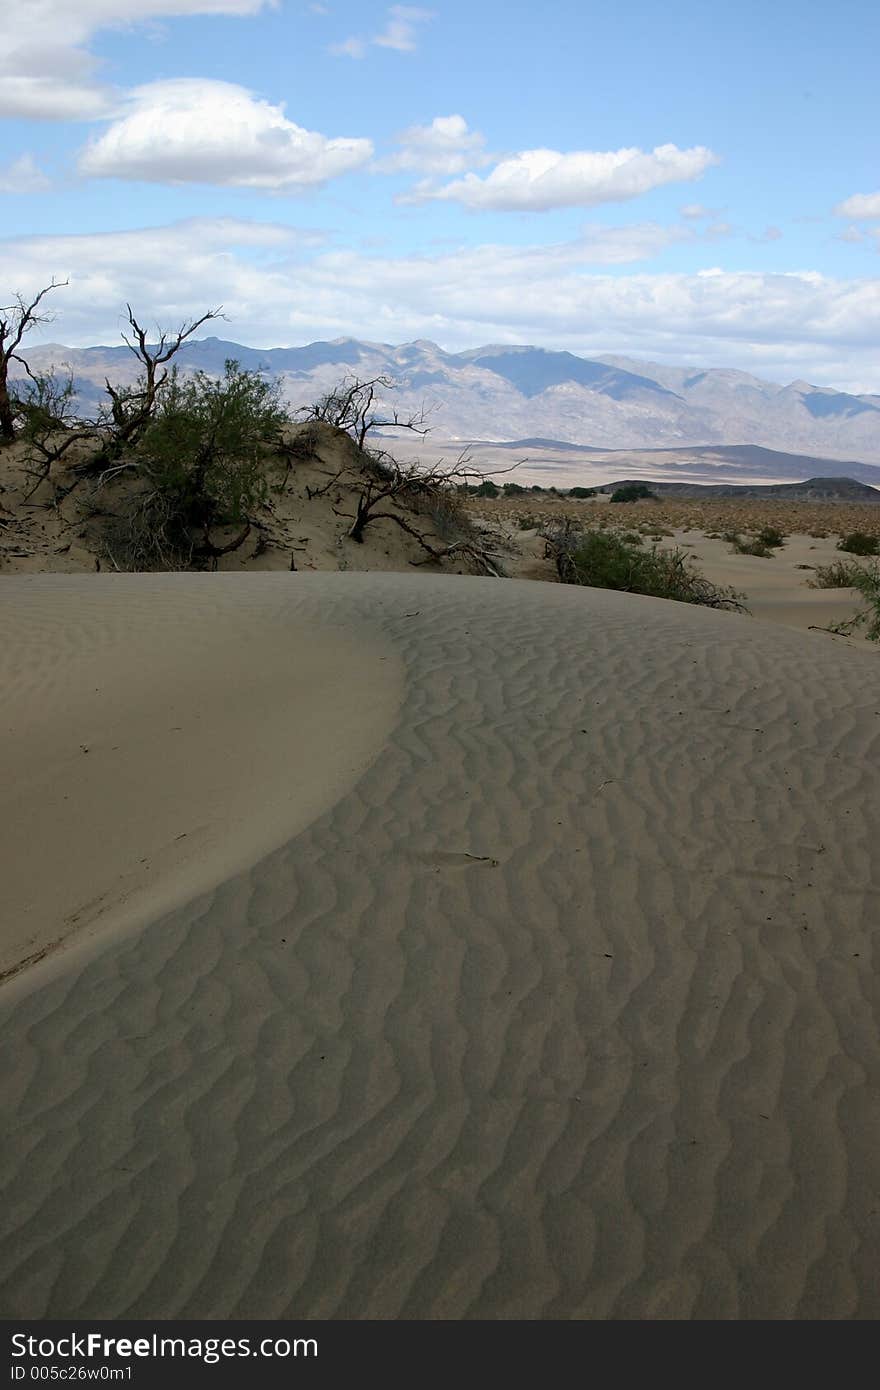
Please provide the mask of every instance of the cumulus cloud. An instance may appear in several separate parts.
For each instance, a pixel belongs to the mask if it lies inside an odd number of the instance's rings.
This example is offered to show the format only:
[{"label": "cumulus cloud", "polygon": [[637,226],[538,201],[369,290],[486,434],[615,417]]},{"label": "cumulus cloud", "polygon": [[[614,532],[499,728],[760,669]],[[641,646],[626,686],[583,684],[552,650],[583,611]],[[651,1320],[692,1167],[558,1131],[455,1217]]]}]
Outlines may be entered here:
[{"label": "cumulus cloud", "polygon": [[173,183],[205,183],[292,192],[302,191],[364,165],[372,157],[373,145],[366,139],[325,137],[288,121],[280,107],[261,100],[236,84],[200,79],[172,79],[139,87],[129,96],[127,113],[85,148],[79,159],[79,169],[84,175]]},{"label": "cumulus cloud", "polygon": [[18,194],[30,194],[44,191],[50,187],[50,181],[30,154],[24,154],[4,166],[0,166],[0,193],[11,195]]},{"label": "cumulus cloud", "polygon": [[378,162],[375,167],[382,172],[416,171],[437,176],[449,176],[489,161],[484,151],[485,139],[483,135],[469,129],[466,121],[461,115],[437,116],[430,124],[423,126],[414,125],[402,132],[396,141],[400,147],[397,153]]},{"label": "cumulus cloud", "polygon": [[287,226],[212,219],[117,234],[10,239],[0,245],[7,281],[23,291],[45,283],[47,273],[71,280],[51,336],[73,345],[117,340],[120,307],[129,299],[145,318],[172,325],[221,301],[230,320],[225,335],[260,347],[345,335],[395,342],[427,336],[454,350],[489,342],[526,342],[588,354],[617,353],[686,364],[735,366],[784,381],[799,377],[853,390],[877,390],[875,345],[880,333],[880,278],[838,280],[815,273],[777,274],[715,270],[693,274],[601,269],[623,255],[626,236],[640,241],[642,254],[658,244],[660,232],[591,228],[575,239],[553,246],[455,248],[435,255],[391,257],[319,245]]},{"label": "cumulus cloud", "polygon": [[836,206],[834,210],[836,215],[855,220],[868,220],[875,219],[880,220],[880,191],[870,194],[857,194],[850,197]]},{"label": "cumulus cloud", "polygon": [[98,62],[87,48],[97,30],[142,24],[150,21],[182,16],[248,16],[275,5],[276,0],[28,0],[27,4],[10,1],[0,8],[0,116],[55,120],[91,120],[108,116],[114,109],[117,94],[101,80]]},{"label": "cumulus cloud", "polygon": [[[118,232],[34,236],[0,241],[0,253],[8,270],[8,282],[24,294],[39,289],[52,274],[69,282],[57,307],[58,319],[47,332],[52,339],[74,346],[116,342],[124,325],[124,304],[130,301],[144,320],[172,326],[224,300],[235,305],[237,328],[254,327],[272,299],[277,300],[271,314],[271,329],[276,326],[279,306],[290,291],[287,260],[321,244],[320,235],[277,224],[230,218],[196,218],[165,225]],[[32,337],[39,342],[40,329]]]},{"label": "cumulus cloud", "polygon": [[406,53],[414,52],[417,47],[417,26],[434,19],[434,11],[414,6],[394,5],[389,9],[385,30],[370,38],[353,36],[329,46],[329,51],[336,56],[345,56],[357,59],[365,58],[369,47],[380,47]]},{"label": "cumulus cloud", "polygon": [[554,208],[595,206],[602,203],[628,200],[667,183],[696,180],[719,158],[708,148],[700,146],[684,150],[668,143],[648,152],[632,147],[609,152],[582,151],[565,154],[546,149],[527,150],[503,159],[485,178],[469,172],[464,178],[438,188],[422,183],[402,201],[451,200],[475,210],[545,211]]}]

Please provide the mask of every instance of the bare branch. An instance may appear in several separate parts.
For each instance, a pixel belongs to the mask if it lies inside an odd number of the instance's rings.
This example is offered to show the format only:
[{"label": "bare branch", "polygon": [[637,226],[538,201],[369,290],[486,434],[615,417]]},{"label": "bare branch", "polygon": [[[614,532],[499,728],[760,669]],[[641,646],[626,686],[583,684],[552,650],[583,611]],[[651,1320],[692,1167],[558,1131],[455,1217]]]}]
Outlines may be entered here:
[{"label": "bare branch", "polygon": [[[7,357],[13,356],[23,337],[29,329],[42,323],[50,322],[53,316],[36,312],[45,295],[55,288],[68,286],[68,280],[56,281],[53,277],[49,285],[42,288],[30,302],[26,302],[20,294],[16,296],[14,304],[0,308],[0,353],[6,352]],[[10,345],[4,347],[7,337]]]},{"label": "bare branch", "polygon": [[[479,539],[455,542],[434,553],[433,559],[440,560],[462,557],[468,560],[476,567],[494,578],[503,578],[504,574],[501,564],[501,558],[497,553],[496,548]],[[428,562],[426,561],[409,561],[414,567]]]},{"label": "bare branch", "polygon": [[177,352],[185,341],[206,322],[219,318],[224,318],[221,305],[217,309],[208,311],[196,320],[185,322],[172,338],[164,331],[160,331],[158,343],[152,353],[148,347],[146,330],[136,320],[130,304],[126,303],[129,324],[136,339],[136,344],[123,332],[121,336],[128,347],[145,365],[151,361],[157,366],[170,360]]},{"label": "bare branch", "polygon": [[126,307],[130,332],[120,334],[125,344],[142,365],[142,374],[134,387],[115,387],[105,377],[105,388],[110,401],[104,412],[104,426],[109,432],[101,453],[88,467],[93,473],[107,456],[118,457],[123,450],[138,443],[154,417],[159,396],[170,377],[166,365],[181,348],[185,341],[204,323],[223,316],[221,307],[207,312],[197,319],[185,322],[173,335],[160,330],[158,342],[152,345],[148,341],[147,331],[137,320],[131,306],[127,302]]},{"label": "bare branch", "polygon": [[378,391],[394,390],[395,384],[392,378],[381,375],[365,381],[356,378],[345,381],[319,399],[314,405],[302,408],[300,412],[306,419],[320,420],[344,430],[351,435],[358,447],[363,450],[370,430],[384,428],[396,428],[408,430],[424,436],[428,431],[424,424],[427,414],[424,408],[403,420],[396,410],[391,418],[385,419],[372,412]]},{"label": "bare branch", "polygon": [[0,308],[0,441],[10,443],[15,437],[15,411],[8,387],[8,374],[10,361],[15,360],[23,364],[30,375],[29,369],[18,355],[17,351],[25,334],[37,325],[51,321],[52,315],[38,312],[39,307],[45,296],[54,289],[68,285],[66,281],[56,281],[53,277],[49,285],[43,287],[29,302],[18,293],[13,304]]}]

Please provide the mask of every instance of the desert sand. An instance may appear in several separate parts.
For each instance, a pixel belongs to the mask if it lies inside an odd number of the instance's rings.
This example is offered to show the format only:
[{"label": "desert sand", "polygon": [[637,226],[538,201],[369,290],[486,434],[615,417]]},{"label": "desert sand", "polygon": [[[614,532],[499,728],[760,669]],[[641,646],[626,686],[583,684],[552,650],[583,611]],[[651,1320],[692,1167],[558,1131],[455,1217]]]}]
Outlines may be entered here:
[{"label": "desert sand", "polygon": [[[809,586],[816,568],[852,559],[836,548],[837,535],[822,538],[801,534],[788,535],[783,546],[774,550],[769,558],[736,553],[726,541],[690,530],[676,530],[665,544],[682,546],[693,558],[697,567],[716,585],[731,587],[744,594],[746,606],[754,619],[807,630],[822,630],[849,619],[862,607],[858,592],[852,589],[823,589]],[[853,633],[856,640],[868,642],[860,628]]]},{"label": "desert sand", "polygon": [[[514,547],[506,566],[515,577],[555,582],[555,567],[547,558],[539,524],[567,517],[588,527],[598,524],[624,534],[641,535],[643,543],[682,549],[690,554],[699,570],[715,585],[736,589],[753,619],[820,633],[852,618],[864,606],[856,589],[824,589],[811,586],[816,569],[853,558],[837,549],[837,541],[850,530],[862,530],[871,535],[879,534],[880,507],[725,501],[721,503],[678,501],[613,506],[593,498],[582,502],[525,498],[470,501],[469,507],[480,520],[496,525]],[[778,525],[785,537],[784,544],[765,557],[737,553],[718,531],[737,530],[747,539],[764,525]],[[847,638],[831,634],[838,644],[852,641],[863,646],[868,643],[864,628],[856,628]],[[535,522],[526,531],[520,529],[520,520]]]},{"label": "desert sand", "polygon": [[2,589],[5,765],[3,864],[12,864],[15,903],[2,928],[7,962],[46,952],[0,986],[3,1205],[0,1209],[0,1310],[5,1317],[674,1318],[844,1318],[880,1316],[877,1153],[880,1148],[880,1038],[877,975],[880,702],[875,651],[741,617],[630,595],[552,585],[414,573],[5,576]]},{"label": "desert sand", "polygon": [[58,580],[35,581],[0,591],[6,712],[11,724],[2,795],[5,924],[0,941],[0,979],[91,926],[143,919],[211,887],[293,836],[355,781],[393,725],[403,686],[403,669],[391,644],[302,622],[284,603],[264,601],[246,586],[220,594],[208,577],[117,576],[110,586],[94,582],[59,595]]}]

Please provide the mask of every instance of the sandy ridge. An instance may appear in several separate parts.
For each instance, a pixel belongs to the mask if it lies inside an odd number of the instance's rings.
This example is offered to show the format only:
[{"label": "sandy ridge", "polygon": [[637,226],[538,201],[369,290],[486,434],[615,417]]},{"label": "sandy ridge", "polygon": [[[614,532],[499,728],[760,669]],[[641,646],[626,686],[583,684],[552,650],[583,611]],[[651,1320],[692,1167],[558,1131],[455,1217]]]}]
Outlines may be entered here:
[{"label": "sandy ridge", "polygon": [[792,632],[629,595],[452,577],[325,574],[247,577],[253,595],[293,585],[300,612],[353,634],[380,629],[407,666],[406,694],[393,734],[357,783],[272,855],[149,926],[70,954],[65,967],[0,996],[1,1089],[6,1134],[0,1304],[7,1316],[675,1317],[866,1317],[880,1314],[876,1235],[880,1076],[876,942],[880,886],[870,860],[880,821],[877,660]]},{"label": "sandy ridge", "polygon": [[0,587],[0,682],[4,691],[4,777],[0,793],[0,840],[4,865],[4,910],[0,941],[0,979],[81,937],[84,931],[145,922],[251,864],[303,827],[355,781],[393,726],[402,689],[402,667],[377,631],[335,633],[319,614],[298,619],[289,584],[258,594],[247,583],[222,590],[209,577],[92,575],[72,586],[56,577],[23,579]]}]

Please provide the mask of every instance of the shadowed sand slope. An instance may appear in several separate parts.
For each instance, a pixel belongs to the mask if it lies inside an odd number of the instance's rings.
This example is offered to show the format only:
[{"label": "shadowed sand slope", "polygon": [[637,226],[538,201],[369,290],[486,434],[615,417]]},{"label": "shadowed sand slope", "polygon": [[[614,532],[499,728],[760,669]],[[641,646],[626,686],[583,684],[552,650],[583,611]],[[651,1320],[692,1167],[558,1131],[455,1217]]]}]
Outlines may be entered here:
[{"label": "shadowed sand slope", "polygon": [[383,743],[395,721],[403,684],[401,663],[379,633],[335,632],[316,613],[300,618],[286,586],[217,585],[210,576],[92,576],[84,579],[36,578],[0,586],[0,678],[4,692],[4,781],[0,791],[0,847],[3,863],[4,914],[0,932],[0,977],[89,928],[146,920],[227,878],[288,839],[347,790]]},{"label": "shadowed sand slope", "polygon": [[[376,642],[407,667],[398,721],[381,750],[278,848],[145,926],[109,931],[26,971],[0,991],[4,1143],[0,1307],[7,1317],[878,1317],[880,1108],[877,952],[880,886],[870,860],[880,832],[880,697],[876,656],[740,618],[627,595],[511,581],[375,574],[184,577],[161,581],[222,606],[244,581],[252,614],[280,606],[298,628]],[[76,612],[85,580],[36,580]],[[158,580],[134,577],[119,586],[120,603]]]}]

